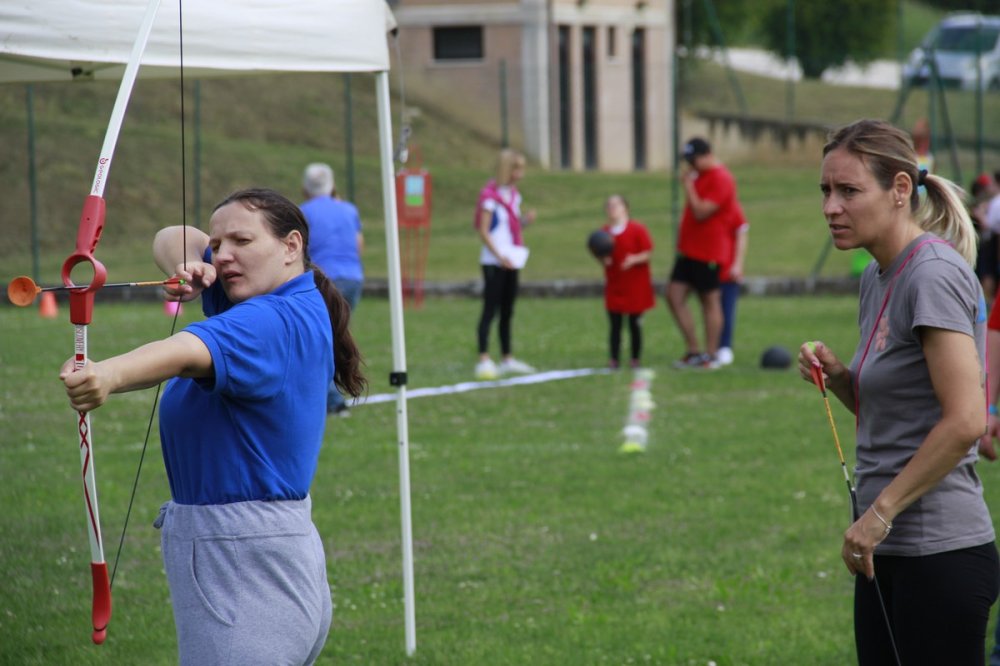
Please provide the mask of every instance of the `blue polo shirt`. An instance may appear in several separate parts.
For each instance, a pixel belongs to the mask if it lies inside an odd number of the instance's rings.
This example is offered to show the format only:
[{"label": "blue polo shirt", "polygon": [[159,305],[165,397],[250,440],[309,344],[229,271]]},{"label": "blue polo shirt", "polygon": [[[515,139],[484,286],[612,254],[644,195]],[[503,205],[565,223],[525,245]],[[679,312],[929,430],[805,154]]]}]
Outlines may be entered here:
[{"label": "blue polo shirt", "polygon": [[363,268],[358,249],[357,236],[363,230],[358,210],[353,204],[328,196],[317,196],[299,206],[307,221],[310,229],[309,252],[311,260],[332,280],[347,280],[360,281],[364,279]]},{"label": "blue polo shirt", "polygon": [[180,504],[208,505],[251,500],[303,499],[308,495],[325,429],[327,388],[333,376],[332,334],[328,311],[309,271],[268,293],[234,305],[228,302],[218,282],[203,294],[203,307],[209,317],[183,329],[202,340],[212,355],[215,377],[203,379],[174,378],[166,385],[160,404],[160,431],[163,455],[173,500]]}]

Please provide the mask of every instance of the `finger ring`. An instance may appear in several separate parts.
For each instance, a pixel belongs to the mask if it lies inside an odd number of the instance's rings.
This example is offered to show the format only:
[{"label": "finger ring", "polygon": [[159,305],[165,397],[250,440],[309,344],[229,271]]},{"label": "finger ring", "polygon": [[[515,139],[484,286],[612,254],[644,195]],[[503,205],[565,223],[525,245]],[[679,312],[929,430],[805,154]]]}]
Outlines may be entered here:
[{"label": "finger ring", "polygon": [[863,553],[854,552],[851,554],[854,559],[859,560],[863,559]]}]

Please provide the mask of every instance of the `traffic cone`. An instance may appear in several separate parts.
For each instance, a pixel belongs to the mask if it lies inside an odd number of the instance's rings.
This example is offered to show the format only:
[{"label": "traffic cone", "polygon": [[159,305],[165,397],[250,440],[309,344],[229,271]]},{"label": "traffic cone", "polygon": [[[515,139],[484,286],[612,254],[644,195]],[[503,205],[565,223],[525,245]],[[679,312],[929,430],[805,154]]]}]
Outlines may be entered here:
[{"label": "traffic cone", "polygon": [[54,318],[58,317],[58,308],[55,296],[51,291],[42,293],[39,308],[39,315],[44,318]]},{"label": "traffic cone", "polygon": [[164,311],[166,315],[171,316],[179,316],[182,312],[182,305],[180,301],[165,300],[164,303]]}]

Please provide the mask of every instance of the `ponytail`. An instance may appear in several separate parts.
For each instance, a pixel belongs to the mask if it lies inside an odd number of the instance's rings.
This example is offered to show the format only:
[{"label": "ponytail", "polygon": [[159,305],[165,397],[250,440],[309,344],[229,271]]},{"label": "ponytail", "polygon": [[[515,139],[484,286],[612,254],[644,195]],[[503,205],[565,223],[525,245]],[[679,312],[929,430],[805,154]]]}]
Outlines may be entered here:
[{"label": "ponytail", "polygon": [[[977,254],[977,239],[972,221],[962,198],[960,189],[951,181],[942,177],[922,174],[926,195],[925,200],[916,208],[911,198],[911,209],[915,209],[916,223],[924,230],[933,233],[950,243],[954,248],[971,266],[975,267]],[[914,197],[919,196],[915,186]]]},{"label": "ponytail", "polygon": [[331,280],[315,265],[308,263],[305,269],[312,270],[315,284],[326,304],[329,313],[333,339],[333,350],[335,369],[334,382],[344,393],[356,398],[367,389],[367,381],[361,370],[362,360],[360,352],[349,329],[350,313],[350,306]]}]

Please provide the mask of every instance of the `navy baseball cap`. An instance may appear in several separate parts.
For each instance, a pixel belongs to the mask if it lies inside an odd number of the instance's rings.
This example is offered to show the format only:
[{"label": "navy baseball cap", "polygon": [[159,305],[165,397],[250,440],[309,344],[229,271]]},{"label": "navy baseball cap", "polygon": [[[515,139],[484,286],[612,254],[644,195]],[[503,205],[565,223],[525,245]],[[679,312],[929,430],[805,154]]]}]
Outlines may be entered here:
[{"label": "navy baseball cap", "polygon": [[711,150],[710,144],[705,140],[699,137],[690,139],[684,146],[683,151],[684,158],[688,163],[693,163],[694,159],[699,156],[709,154]]}]

